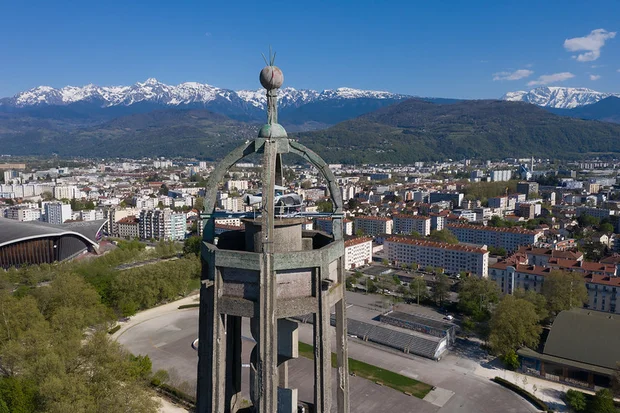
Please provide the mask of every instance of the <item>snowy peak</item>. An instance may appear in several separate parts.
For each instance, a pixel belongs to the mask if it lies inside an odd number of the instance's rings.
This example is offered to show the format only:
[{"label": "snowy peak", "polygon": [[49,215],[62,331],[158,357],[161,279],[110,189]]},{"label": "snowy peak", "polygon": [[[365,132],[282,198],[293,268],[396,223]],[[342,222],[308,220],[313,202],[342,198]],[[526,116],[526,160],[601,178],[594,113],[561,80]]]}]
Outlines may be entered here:
[{"label": "snowy peak", "polygon": [[548,87],[540,87],[527,91],[523,91],[509,92],[502,96],[502,100],[513,101],[521,101],[531,103],[539,106],[563,109],[570,109],[595,103],[610,96],[620,97],[620,94],[616,94],[599,92],[586,88]]},{"label": "snowy peak", "polygon": [[[66,105],[78,102],[86,102],[95,103],[101,107],[120,106],[128,106],[141,102],[149,102],[169,106],[197,104],[207,105],[212,102],[225,101],[264,110],[266,106],[266,93],[264,89],[234,91],[196,82],[186,82],[175,86],[165,84],[154,78],[150,78],[143,82],[138,82],[131,86],[107,86],[101,87],[91,84],[82,87],[68,86],[58,89],[47,86],[40,86],[18,94],[9,99],[3,99],[10,105],[18,107],[25,107],[43,105]],[[288,87],[280,90],[279,95],[280,107],[297,107],[311,102],[338,99],[357,99],[361,98],[402,100],[408,96],[381,91],[371,91],[348,88],[340,88],[333,90],[325,90],[321,92],[310,90],[296,89]]]}]

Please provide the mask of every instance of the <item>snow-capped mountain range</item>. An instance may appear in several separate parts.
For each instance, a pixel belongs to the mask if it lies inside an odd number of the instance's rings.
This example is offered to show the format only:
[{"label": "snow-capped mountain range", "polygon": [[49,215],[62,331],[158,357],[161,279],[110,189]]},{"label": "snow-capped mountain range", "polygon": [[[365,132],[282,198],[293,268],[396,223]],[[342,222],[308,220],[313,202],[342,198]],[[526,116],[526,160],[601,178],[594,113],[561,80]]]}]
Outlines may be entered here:
[{"label": "snow-capped mountain range", "polygon": [[[162,83],[152,77],[143,82],[139,82],[131,86],[98,86],[91,84],[82,87],[68,86],[58,89],[47,86],[41,86],[19,93],[11,98],[0,99],[0,106],[7,106],[21,108],[46,105],[68,105],[79,102],[94,103],[101,107],[128,106],[142,102],[154,103],[165,106],[173,106],[231,102],[235,104],[246,105],[263,110],[266,105],[265,89],[235,91],[195,82],[186,82],[175,86]],[[290,87],[281,89],[279,93],[279,104],[281,108],[296,107],[312,102],[345,99],[386,99],[399,100],[408,96],[381,91],[371,91],[346,88],[341,88],[319,92],[314,90],[295,89]]]},{"label": "snow-capped mountain range", "polygon": [[552,87],[541,87],[526,91],[507,92],[501,99],[509,101],[521,101],[531,103],[539,106],[560,109],[571,109],[582,106],[593,104],[611,96],[620,97],[620,94],[606,93],[584,88]]}]

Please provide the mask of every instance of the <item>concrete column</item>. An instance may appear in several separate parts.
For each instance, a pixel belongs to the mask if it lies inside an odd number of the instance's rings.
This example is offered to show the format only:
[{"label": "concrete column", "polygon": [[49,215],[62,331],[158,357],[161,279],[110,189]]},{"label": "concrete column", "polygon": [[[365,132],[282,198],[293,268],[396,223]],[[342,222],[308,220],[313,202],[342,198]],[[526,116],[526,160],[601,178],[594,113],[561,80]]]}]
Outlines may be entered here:
[{"label": "concrete column", "polygon": [[[349,400],[349,370],[348,361],[347,330],[346,305],[344,296],[335,304],[336,328],[337,372],[338,385],[337,390],[337,413],[350,413]],[[338,278],[338,282],[344,286],[344,259],[339,257]]]},{"label": "concrete column", "polygon": [[259,315],[258,366],[258,388],[262,396],[255,407],[258,413],[273,413],[277,411],[277,386],[278,380],[277,357],[277,332],[275,310],[276,306],[275,285],[275,274],[272,263],[274,223],[274,202],[275,181],[274,176],[277,144],[266,138],[264,145],[263,168],[263,187],[262,210],[263,264],[260,276]]},{"label": "concrete column", "polygon": [[212,260],[207,265],[203,265],[203,271],[207,270],[209,274],[214,274],[214,280],[209,280],[204,277],[201,286],[199,324],[204,327],[199,329],[199,350],[197,393],[197,413],[225,413],[224,388],[221,384],[225,379],[224,323],[223,316],[219,314],[219,308],[218,304],[221,293],[221,276],[219,271],[215,269]]},{"label": "concrete column", "polygon": [[317,273],[317,283],[318,312],[314,314],[314,344],[315,358],[314,362],[315,366],[315,411],[318,413],[331,413],[331,367],[330,312],[329,299],[327,296],[327,291],[323,291],[321,279],[327,278],[329,274],[329,267],[326,262]]},{"label": "concrete column", "polygon": [[240,404],[241,380],[241,352],[242,348],[241,335],[241,328],[242,318],[237,316],[226,315],[226,392],[225,396],[227,403],[227,412],[236,413]]}]

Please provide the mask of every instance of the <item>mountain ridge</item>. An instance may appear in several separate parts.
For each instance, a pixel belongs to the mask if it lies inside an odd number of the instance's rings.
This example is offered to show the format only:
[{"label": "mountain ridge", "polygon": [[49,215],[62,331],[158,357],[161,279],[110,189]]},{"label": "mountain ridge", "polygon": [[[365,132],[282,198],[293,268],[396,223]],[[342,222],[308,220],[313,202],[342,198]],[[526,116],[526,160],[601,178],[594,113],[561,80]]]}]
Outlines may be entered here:
[{"label": "mountain ridge", "polygon": [[[59,89],[48,86],[40,86],[18,93],[12,97],[0,99],[0,105],[8,107],[12,106],[18,108],[43,105],[68,105],[78,102],[91,102],[106,107],[122,105],[127,106],[142,102],[152,102],[170,106],[185,105],[199,103],[209,103],[218,99],[225,99],[231,101],[238,100],[262,110],[266,109],[266,93],[264,89],[235,91],[197,82],[184,82],[177,85],[170,85],[160,82],[154,78],[150,78],[143,82],[138,82],[130,86],[100,86],[89,84],[81,87],[71,86],[66,86]],[[283,108],[292,106],[297,107],[303,104],[319,100],[368,98],[377,99],[401,99],[408,96],[384,91],[364,90],[345,87],[320,91],[308,89],[297,89],[288,87],[280,90],[279,97],[279,105]]]},{"label": "mountain ridge", "polygon": [[557,109],[572,109],[593,104],[611,96],[620,97],[620,94],[601,92],[586,88],[580,88],[558,87],[551,86],[549,87],[540,87],[525,91],[508,92],[501,97],[501,100],[512,101],[520,101],[534,104],[543,107]]}]

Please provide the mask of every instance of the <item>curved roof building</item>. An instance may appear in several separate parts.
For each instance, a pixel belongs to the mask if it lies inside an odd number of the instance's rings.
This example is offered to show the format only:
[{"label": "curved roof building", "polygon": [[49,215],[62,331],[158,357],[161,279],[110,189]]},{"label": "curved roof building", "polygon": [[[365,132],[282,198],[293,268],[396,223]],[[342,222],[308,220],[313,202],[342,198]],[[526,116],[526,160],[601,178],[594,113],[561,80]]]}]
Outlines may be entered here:
[{"label": "curved roof building", "polygon": [[5,268],[30,264],[52,263],[66,260],[74,257],[86,250],[97,253],[101,230],[106,220],[78,222],[56,225],[35,221],[22,222],[10,219],[0,218],[0,267]]}]

